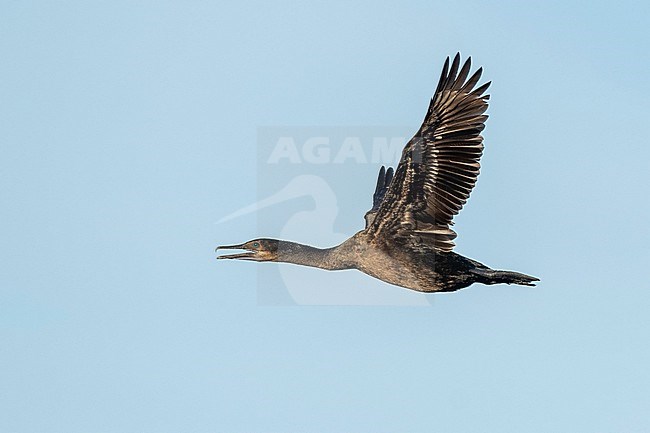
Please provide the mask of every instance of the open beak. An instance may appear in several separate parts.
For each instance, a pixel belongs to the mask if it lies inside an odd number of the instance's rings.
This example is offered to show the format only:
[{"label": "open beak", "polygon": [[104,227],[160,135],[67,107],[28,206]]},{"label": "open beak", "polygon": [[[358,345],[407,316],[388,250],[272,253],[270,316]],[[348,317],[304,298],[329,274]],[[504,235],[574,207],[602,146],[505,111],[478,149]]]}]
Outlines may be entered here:
[{"label": "open beak", "polygon": [[217,259],[234,259],[251,260],[255,260],[257,253],[244,247],[242,244],[237,245],[218,246],[215,250],[215,252],[221,249],[243,249],[248,251],[242,253],[230,254],[218,256]]}]

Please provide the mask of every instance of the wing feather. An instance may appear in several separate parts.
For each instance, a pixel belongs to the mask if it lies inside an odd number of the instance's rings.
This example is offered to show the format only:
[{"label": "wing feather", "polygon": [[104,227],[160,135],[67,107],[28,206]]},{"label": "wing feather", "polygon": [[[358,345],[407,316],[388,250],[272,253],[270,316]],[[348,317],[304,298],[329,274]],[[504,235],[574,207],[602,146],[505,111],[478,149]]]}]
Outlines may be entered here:
[{"label": "wing feather", "polygon": [[394,173],[393,167],[386,169],[383,165],[379,172],[373,197],[373,207],[366,213],[364,217],[366,221],[366,228],[373,221],[377,211],[378,210],[392,180]]},{"label": "wing feather", "polygon": [[459,53],[450,61],[449,57],[445,60],[437,87],[419,131],[406,145],[392,182],[386,183],[382,198],[371,218],[367,218],[366,233],[385,242],[397,242],[424,243],[440,251],[451,251],[456,234],[450,228],[453,218],[464,206],[475,184],[480,171],[479,161],[483,150],[483,139],[480,134],[485,126],[489,95],[483,95],[489,86],[489,82],[476,87],[484,71],[480,68],[470,76],[471,59],[467,59],[461,67]]}]

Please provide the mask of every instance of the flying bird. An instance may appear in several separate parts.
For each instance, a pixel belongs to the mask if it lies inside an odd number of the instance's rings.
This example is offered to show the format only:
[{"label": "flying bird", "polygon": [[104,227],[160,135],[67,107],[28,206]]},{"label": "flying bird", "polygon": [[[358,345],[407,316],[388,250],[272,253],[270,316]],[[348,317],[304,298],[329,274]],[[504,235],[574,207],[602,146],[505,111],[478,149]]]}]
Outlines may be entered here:
[{"label": "flying bird", "polygon": [[264,238],[256,239],[237,245],[220,246],[215,249],[239,249],[245,252],[218,256],[217,259],[235,259],[262,262],[284,262],[330,270],[356,269],[376,278],[394,285],[422,292],[451,292],[479,283],[490,285],[503,283],[533,286],[537,278],[513,271],[494,270],[481,263],[453,252],[456,234],[451,228],[454,216],[461,210],[477,180],[483,148],[483,138],[481,134],[488,116],[484,114],[488,107],[489,95],[485,94],[491,82],[477,86],[482,73],[482,67],[470,76],[471,57],[461,65],[459,52],[452,61],[447,57],[437,86],[420,129],[404,148],[397,169],[381,167],[373,196],[373,206],[365,215],[365,228],[337,246],[323,249],[288,241]]}]

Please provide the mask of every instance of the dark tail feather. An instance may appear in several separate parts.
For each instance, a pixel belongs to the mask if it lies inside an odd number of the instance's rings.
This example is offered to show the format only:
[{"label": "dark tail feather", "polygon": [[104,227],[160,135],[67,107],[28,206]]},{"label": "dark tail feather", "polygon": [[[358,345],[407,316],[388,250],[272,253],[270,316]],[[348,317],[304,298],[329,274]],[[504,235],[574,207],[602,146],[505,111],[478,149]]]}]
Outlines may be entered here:
[{"label": "dark tail feather", "polygon": [[537,278],[516,272],[477,268],[470,271],[479,277],[477,282],[489,285],[496,284],[514,284],[528,286],[535,286],[534,281],[541,281]]}]

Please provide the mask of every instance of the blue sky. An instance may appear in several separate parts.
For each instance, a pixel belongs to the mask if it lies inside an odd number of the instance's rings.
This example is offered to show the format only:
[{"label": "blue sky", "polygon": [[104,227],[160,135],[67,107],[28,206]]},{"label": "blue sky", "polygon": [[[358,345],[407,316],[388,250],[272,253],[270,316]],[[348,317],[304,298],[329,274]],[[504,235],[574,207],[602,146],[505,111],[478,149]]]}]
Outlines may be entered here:
[{"label": "blue sky", "polygon": [[[549,432],[644,432],[650,429],[649,285],[645,273],[650,262],[647,123],[650,67],[647,3],[519,2],[298,3],[134,2],[3,2],[0,8],[0,127],[3,142],[0,163],[0,231],[0,432]],[[435,295],[429,307],[259,305],[258,294],[266,285],[255,264],[214,261],[214,246],[274,234],[258,232],[259,215],[251,214],[217,225],[219,218],[260,199],[258,156],[258,127],[419,126],[445,57],[458,51],[471,56],[493,82],[482,174],[468,204],[456,220],[458,252],[497,268],[519,270],[542,278],[538,288],[478,285],[453,294]],[[362,227],[378,168],[368,164],[334,190],[340,209],[334,224],[343,232]],[[314,269],[304,283],[328,277]],[[373,281],[378,291],[401,290]],[[359,275],[342,273],[351,286]],[[310,202],[287,203],[297,210]]]}]

